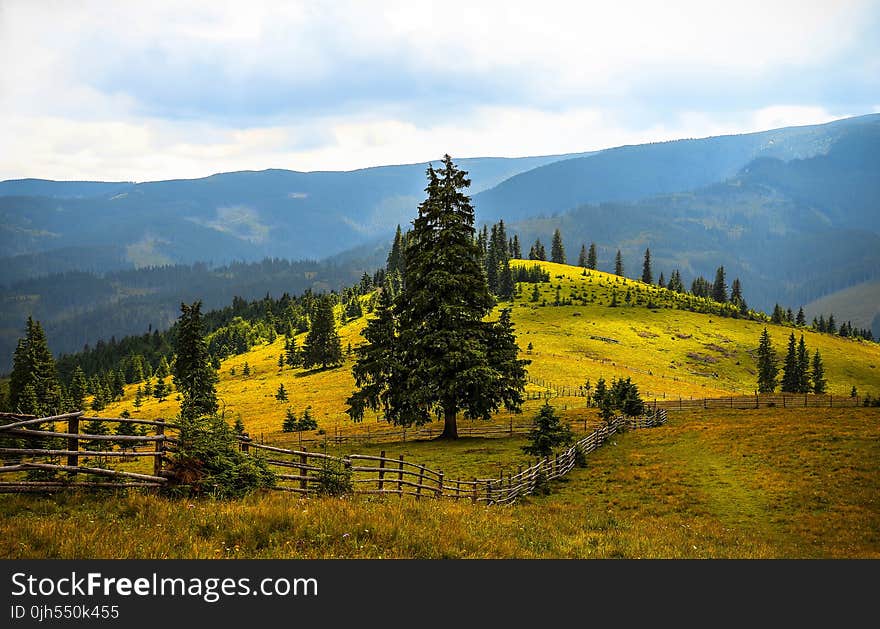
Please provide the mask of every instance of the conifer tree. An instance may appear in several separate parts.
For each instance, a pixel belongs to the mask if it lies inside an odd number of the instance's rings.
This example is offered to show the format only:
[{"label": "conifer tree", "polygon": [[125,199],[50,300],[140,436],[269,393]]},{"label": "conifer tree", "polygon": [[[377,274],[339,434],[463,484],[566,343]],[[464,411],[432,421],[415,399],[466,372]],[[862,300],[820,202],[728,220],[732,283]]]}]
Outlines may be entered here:
[{"label": "conifer tree", "polygon": [[800,307],[796,317],[796,325],[799,327],[804,327],[806,324],[805,313],[804,315],[803,307]]},{"label": "conifer tree", "polygon": [[[347,399],[349,415],[357,422],[363,419],[366,408],[382,409],[387,420],[398,425],[420,425],[431,420],[435,411],[443,415],[445,425],[442,437],[457,438],[457,417],[460,411],[468,418],[487,418],[502,405],[514,411],[520,407],[525,382],[524,372],[512,373],[508,347],[500,339],[513,333],[501,323],[484,321],[494,304],[480,266],[480,250],[474,238],[474,215],[470,200],[462,191],[471,183],[446,155],[441,169],[427,168],[427,198],[420,205],[406,249],[407,266],[403,290],[392,302],[376,309],[385,311],[369,323],[364,334],[367,341],[357,349],[358,359],[353,369],[357,390]],[[526,360],[513,362],[524,369]]]},{"label": "conifer tree", "polygon": [[797,356],[797,392],[802,393],[806,393],[811,390],[810,377],[810,357],[806,347],[803,335],[801,335],[798,345]]},{"label": "conifer tree", "polygon": [[557,228],[554,233],[551,248],[551,261],[555,263],[562,264],[566,264],[566,256],[560,230]]},{"label": "conifer tree", "polygon": [[153,397],[157,399],[159,402],[163,402],[167,398],[169,394],[169,390],[164,378],[159,377],[156,384],[153,388]]},{"label": "conifer tree", "polygon": [[288,395],[283,383],[280,383],[275,396],[276,400],[283,402],[286,402],[288,399]]},{"label": "conifer tree", "polygon": [[401,228],[399,224],[398,224],[392,246],[386,262],[386,273],[390,274],[395,272],[402,273],[403,239]]},{"label": "conifer tree", "polygon": [[650,249],[648,248],[645,252],[641,282],[648,284],[653,284],[653,277],[651,265]]},{"label": "conifer tree", "polygon": [[[15,412],[46,416],[60,410],[61,400],[61,390],[54,359],[49,348],[45,333],[39,322],[28,317],[26,324],[25,337],[18,341],[13,357],[13,365],[9,383],[9,405]],[[25,390],[29,385],[32,390],[25,395]]]},{"label": "conifer tree", "polygon": [[335,366],[343,363],[343,356],[341,343],[336,324],[332,303],[329,297],[325,295],[318,299],[315,306],[315,311],[311,327],[305,340],[303,350],[303,366],[308,369],[319,364],[323,370],[330,366]]},{"label": "conifer tree", "polygon": [[535,284],[534,283],[532,292],[530,298],[530,302],[538,302],[540,298],[540,294],[539,289],[537,284]]},{"label": "conifer tree", "polygon": [[620,276],[624,276],[624,267],[621,252],[618,248],[615,259],[615,275]]},{"label": "conifer tree", "polygon": [[203,326],[200,309],[202,302],[196,301],[191,306],[181,302],[181,314],[178,320],[178,328],[175,343],[174,384],[182,396],[181,411],[181,418],[190,419],[206,416],[213,416],[217,413],[218,405],[215,386],[218,378],[209,357],[207,344],[204,338]]},{"label": "conifer tree", "polygon": [[237,415],[234,423],[233,430],[235,434],[240,436],[245,434],[245,427],[242,419],[240,415]]},{"label": "conifer tree", "polygon": [[517,234],[514,234],[512,241],[511,249],[510,253],[510,257],[514,259],[523,259],[520,243]]},{"label": "conifer tree", "polygon": [[282,423],[282,432],[296,432],[298,428],[298,419],[295,413],[292,409],[288,408],[286,411],[285,417]]},{"label": "conifer tree", "polygon": [[247,361],[245,361],[242,372],[245,377],[249,377],[251,374],[251,370],[249,365]]},{"label": "conifer tree", "polygon": [[742,287],[739,278],[735,278],[731,288],[730,302],[735,306],[741,314],[746,314],[748,311],[748,307],[746,302],[742,293]]},{"label": "conifer tree", "polygon": [[288,366],[293,367],[299,367],[302,363],[302,354],[296,344],[296,340],[294,336],[289,336],[285,345],[285,361]]},{"label": "conifer tree", "polygon": [[591,270],[597,270],[597,249],[595,243],[591,243],[588,254],[586,267]]},{"label": "conifer tree", "polygon": [[529,259],[533,260],[546,261],[546,255],[544,247],[539,238],[535,242],[532,246],[529,253]]},{"label": "conifer tree", "polygon": [[712,289],[711,296],[714,301],[721,303],[726,303],[728,300],[727,287],[724,266],[719,266],[716,271],[715,279],[712,285]]},{"label": "conifer tree", "polygon": [[835,334],[837,332],[837,328],[835,320],[833,313],[831,313],[828,318],[827,323],[826,331],[831,334]]},{"label": "conifer tree", "polygon": [[776,303],[773,312],[771,316],[771,322],[775,324],[782,324],[785,318],[784,312],[778,303]]},{"label": "conifer tree", "polygon": [[498,295],[501,300],[512,300],[514,296],[515,285],[509,260],[503,264],[499,280]]},{"label": "conifer tree", "polygon": [[83,410],[85,407],[85,399],[88,387],[86,378],[81,366],[77,365],[73,373],[70,386],[68,390],[68,394],[71,407],[75,410]]},{"label": "conifer tree", "polygon": [[142,387],[138,386],[136,390],[133,405],[135,409],[140,409],[143,404],[143,399],[144,395]]},{"label": "conifer tree", "polygon": [[152,381],[149,377],[144,384],[144,395],[150,397],[148,396],[153,396],[153,386]]},{"label": "conifer tree", "polygon": [[661,272],[661,273],[658,280],[658,287],[662,288],[666,288],[666,283],[663,272]]},{"label": "conifer tree", "polygon": [[550,456],[555,448],[572,443],[573,434],[569,425],[561,422],[554,409],[549,403],[549,401],[545,401],[534,421],[533,427],[528,434],[529,444],[522,446],[522,450],[527,454],[541,458]]},{"label": "conifer tree", "polygon": [[788,347],[783,367],[783,376],[781,386],[783,392],[795,393],[798,392],[799,386],[797,343],[794,335],[792,332],[789,338]]},{"label": "conifer tree", "polygon": [[826,392],[827,382],[825,375],[824,364],[822,360],[818,349],[816,349],[812,361],[812,371],[811,375],[812,383],[812,392],[818,394],[823,394]]},{"label": "conifer tree", "polygon": [[772,393],[776,390],[778,370],[776,354],[772,346],[770,337],[766,327],[765,327],[760,337],[756,360],[757,360],[758,390],[761,393]]},{"label": "conifer tree", "polygon": [[277,361],[277,365],[280,371],[281,370],[282,370],[285,364],[285,357],[284,352],[280,353]]},{"label": "conifer tree", "polygon": [[588,256],[586,246],[584,242],[581,247],[578,259],[578,266],[585,268],[587,267],[588,260]]}]

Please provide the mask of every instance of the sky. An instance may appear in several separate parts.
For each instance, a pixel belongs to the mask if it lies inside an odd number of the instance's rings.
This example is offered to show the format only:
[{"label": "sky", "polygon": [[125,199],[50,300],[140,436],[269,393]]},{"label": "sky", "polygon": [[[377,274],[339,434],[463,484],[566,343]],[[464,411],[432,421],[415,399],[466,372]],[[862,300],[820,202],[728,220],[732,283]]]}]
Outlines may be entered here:
[{"label": "sky", "polygon": [[626,144],[744,132],[815,123],[880,111],[880,2],[859,0],[618,1],[443,1],[220,2],[0,0],[0,179],[25,178],[144,181],[205,176],[219,172],[273,168],[300,170],[345,170],[387,164],[425,162],[449,153],[454,157],[546,155],[593,150]]}]

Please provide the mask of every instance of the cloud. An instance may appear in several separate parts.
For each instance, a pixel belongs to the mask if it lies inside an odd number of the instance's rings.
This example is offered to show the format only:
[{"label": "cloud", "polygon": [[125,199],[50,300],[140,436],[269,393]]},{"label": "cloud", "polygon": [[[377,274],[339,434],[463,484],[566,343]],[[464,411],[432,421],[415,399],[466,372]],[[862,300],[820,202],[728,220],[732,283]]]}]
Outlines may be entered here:
[{"label": "cloud", "polygon": [[527,155],[588,150],[618,144],[824,121],[874,108],[880,84],[879,10],[869,1],[696,2],[480,2],[262,2],[40,3],[6,0],[0,12],[0,178],[29,176],[141,180],[206,175],[217,171],[266,168],[339,169],[431,159],[447,151],[455,155]]}]

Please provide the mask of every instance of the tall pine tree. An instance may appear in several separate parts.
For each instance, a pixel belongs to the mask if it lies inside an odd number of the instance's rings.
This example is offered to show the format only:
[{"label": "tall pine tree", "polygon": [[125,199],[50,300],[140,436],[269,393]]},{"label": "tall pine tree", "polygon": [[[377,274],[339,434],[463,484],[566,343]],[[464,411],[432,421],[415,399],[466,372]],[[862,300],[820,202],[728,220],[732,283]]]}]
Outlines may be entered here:
[{"label": "tall pine tree", "polygon": [[621,252],[618,248],[615,259],[615,269],[614,273],[618,276],[624,276],[624,267]]},{"label": "tall pine tree", "polygon": [[465,190],[470,183],[465,173],[457,168],[447,154],[440,169],[428,168],[427,197],[420,205],[406,249],[407,266],[403,291],[390,303],[380,301],[375,318],[368,323],[364,335],[367,342],[357,349],[357,361],[353,369],[357,390],[347,399],[349,415],[356,421],[362,420],[366,409],[382,410],[387,421],[400,425],[419,425],[431,421],[434,411],[444,417],[443,438],[457,438],[457,416],[462,411],[467,418],[487,418],[502,406],[518,411],[525,383],[525,361],[518,361],[511,329],[502,322],[483,321],[494,305],[481,268],[479,246],[474,238],[474,212]]},{"label": "tall pine tree", "polygon": [[781,386],[783,392],[796,393],[799,389],[798,357],[797,354],[797,343],[794,334],[790,333],[787,351],[783,367],[783,376]]},{"label": "tall pine tree", "polygon": [[[190,419],[217,415],[218,405],[215,386],[218,378],[209,356],[207,344],[205,340],[201,312],[201,302],[197,301],[190,305],[182,303],[174,347],[176,356],[173,371],[173,381],[182,398],[180,411],[182,419]],[[164,383],[160,377],[160,383]]]},{"label": "tall pine tree", "polygon": [[825,368],[818,349],[816,349],[812,361],[812,371],[811,375],[812,383],[812,391],[817,394],[826,394],[827,382],[825,375]]},{"label": "tall pine tree", "polygon": [[560,230],[556,229],[553,236],[551,248],[551,261],[555,263],[562,264],[566,264],[566,256],[561,234]]},{"label": "tall pine tree", "polygon": [[13,356],[13,364],[9,385],[9,404],[14,412],[38,415],[51,415],[61,411],[61,390],[54,359],[49,348],[45,333],[39,322],[28,316],[26,324],[25,337],[19,340]]},{"label": "tall pine tree", "polygon": [[588,256],[586,246],[584,242],[581,247],[578,259],[578,266],[585,268],[587,267],[588,260]]},{"label": "tall pine tree", "polygon": [[319,365],[325,369],[329,366],[336,366],[343,362],[342,348],[336,325],[332,302],[328,296],[323,296],[317,300],[311,326],[304,343],[303,354],[303,365],[306,369]]},{"label": "tall pine tree", "polygon": [[591,243],[588,254],[586,268],[593,270],[597,270],[597,249],[595,243]]},{"label": "tall pine tree", "polygon": [[776,353],[772,346],[771,340],[766,327],[765,327],[760,337],[756,360],[757,360],[758,391],[761,393],[772,393],[776,390],[778,370]]},{"label": "tall pine tree", "polygon": [[728,300],[727,287],[724,267],[720,266],[716,271],[715,280],[712,285],[712,291],[711,296],[714,301],[721,303],[726,303]]},{"label": "tall pine tree", "polygon": [[798,345],[797,354],[797,392],[802,393],[807,393],[811,390],[810,375],[810,357],[806,347],[803,335],[801,335]]},{"label": "tall pine tree", "polygon": [[651,263],[650,249],[648,248],[645,252],[641,282],[648,284],[653,284],[653,276],[652,272]]}]

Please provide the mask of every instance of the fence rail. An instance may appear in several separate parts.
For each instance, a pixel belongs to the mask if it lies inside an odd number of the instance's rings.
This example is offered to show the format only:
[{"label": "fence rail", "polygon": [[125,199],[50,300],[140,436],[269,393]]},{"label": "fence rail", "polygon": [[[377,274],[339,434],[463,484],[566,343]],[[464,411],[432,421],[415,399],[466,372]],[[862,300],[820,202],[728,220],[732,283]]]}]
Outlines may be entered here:
[{"label": "fence rail", "polygon": [[[278,481],[274,489],[304,494],[341,493],[369,494],[461,499],[490,504],[506,504],[531,493],[542,483],[564,476],[575,466],[579,456],[586,456],[623,428],[635,429],[661,425],[666,422],[666,409],[659,409],[653,415],[640,418],[617,418],[591,432],[560,453],[540,460],[533,465],[499,478],[449,479],[443,472],[405,459],[403,455],[391,459],[384,450],[378,455],[353,454],[337,456],[305,449],[295,450],[258,443],[246,436],[239,437],[239,447],[245,454],[261,456],[274,470]],[[65,489],[131,487],[156,489],[169,481],[162,471],[169,445],[178,441],[165,433],[166,428],[177,428],[177,425],[159,420],[132,420],[153,426],[155,435],[94,435],[80,432],[79,428],[84,412],[44,418],[0,413],[0,419],[14,420],[0,427],[0,437],[37,441],[34,447],[0,446],[0,474],[27,472],[28,477],[0,483],[0,493],[55,491]],[[112,469],[99,466],[104,457],[127,457],[136,458],[153,457],[153,474]],[[113,451],[112,442],[148,446],[149,450]],[[43,423],[66,422],[66,432],[40,430]],[[100,450],[80,450],[80,442],[111,443]],[[529,427],[514,427],[512,422],[507,427],[489,431],[514,434]],[[108,423],[125,423],[127,418],[84,418]],[[90,460],[97,460],[99,465],[87,464]],[[60,441],[65,447],[54,447]]]}]

